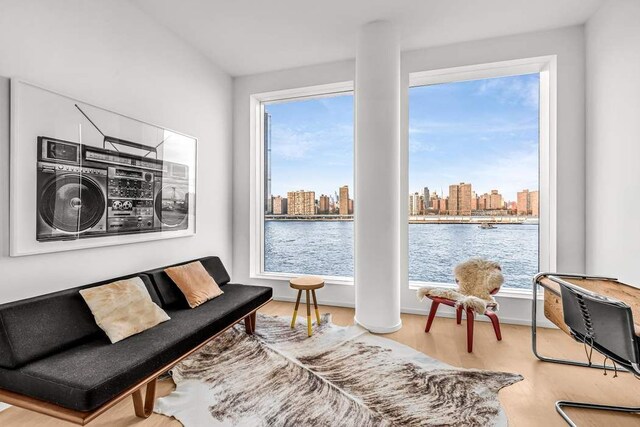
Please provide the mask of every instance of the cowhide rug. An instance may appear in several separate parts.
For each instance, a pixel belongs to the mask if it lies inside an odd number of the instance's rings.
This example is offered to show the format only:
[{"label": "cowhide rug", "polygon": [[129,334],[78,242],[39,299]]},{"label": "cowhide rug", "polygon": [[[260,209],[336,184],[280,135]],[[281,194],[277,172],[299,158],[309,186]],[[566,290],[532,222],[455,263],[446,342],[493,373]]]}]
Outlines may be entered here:
[{"label": "cowhide rug", "polygon": [[359,326],[341,327],[331,324],[330,316],[325,313],[321,327],[315,327],[313,337],[309,338],[302,320],[296,329],[291,329],[287,318],[258,315],[256,335],[246,335],[243,326],[237,325],[176,366],[171,373],[177,387],[173,393],[157,401],[156,412],[174,417],[187,427],[220,426],[484,426],[508,424],[498,401],[498,390],[523,379],[520,375],[471,369],[454,368],[394,341],[371,334]]}]

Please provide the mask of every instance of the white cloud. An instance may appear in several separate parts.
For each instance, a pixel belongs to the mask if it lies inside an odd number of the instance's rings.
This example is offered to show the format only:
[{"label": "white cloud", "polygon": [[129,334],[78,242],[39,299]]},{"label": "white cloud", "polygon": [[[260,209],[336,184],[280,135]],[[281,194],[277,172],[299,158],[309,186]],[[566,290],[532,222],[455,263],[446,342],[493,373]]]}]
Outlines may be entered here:
[{"label": "white cloud", "polygon": [[494,96],[499,102],[509,104],[517,104],[531,108],[537,108],[539,103],[539,83],[536,79],[508,78],[496,78],[483,81],[476,92],[477,95],[490,96]]},{"label": "white cloud", "polygon": [[[308,130],[303,127],[297,129],[281,126],[274,127],[272,131],[272,155],[287,160],[311,158],[321,152],[323,156],[329,153],[337,153],[352,150],[353,131],[351,126],[343,125],[336,125],[331,127],[314,130]],[[331,145],[331,149],[327,150],[326,145]],[[340,145],[335,143],[340,141]]]},{"label": "white cloud", "polygon": [[436,151],[436,146],[423,141],[420,141],[415,139],[410,139],[409,144],[409,149],[411,153],[417,153],[432,152]]},{"label": "white cloud", "polygon": [[506,133],[511,134],[515,132],[531,131],[539,129],[537,120],[531,120],[518,122],[502,120],[495,120],[491,122],[484,121],[482,122],[462,121],[458,122],[440,122],[428,120],[413,119],[409,131],[410,138],[420,135],[436,134],[434,133],[445,134],[448,132],[454,132],[458,135],[463,135],[474,134],[472,135],[484,134],[483,137],[488,138],[487,134],[497,134]]}]

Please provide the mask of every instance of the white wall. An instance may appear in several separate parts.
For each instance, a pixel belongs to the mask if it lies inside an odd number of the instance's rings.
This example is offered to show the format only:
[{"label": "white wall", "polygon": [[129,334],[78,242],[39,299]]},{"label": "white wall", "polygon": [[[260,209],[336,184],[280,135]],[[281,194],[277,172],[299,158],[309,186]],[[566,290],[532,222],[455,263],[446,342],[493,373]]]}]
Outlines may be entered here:
[{"label": "white wall", "polygon": [[616,277],[623,281],[640,287],[640,222],[637,217],[640,210],[640,88],[640,0],[617,0],[607,2],[586,24],[587,92],[587,215],[586,228],[587,242],[586,263],[588,272]]},{"label": "white wall", "polygon": [[[584,271],[584,161],[585,157],[584,136],[584,34],[582,26],[551,31],[506,37],[407,52],[402,54],[402,75],[406,87],[409,72],[429,70],[556,54],[558,58],[558,163],[562,166],[558,171],[557,261],[558,271],[579,272]],[[250,283],[260,283],[273,286],[275,298],[290,300],[294,296],[286,282],[271,280],[253,280],[249,278],[250,224],[250,196],[253,183],[250,167],[249,98],[251,94],[353,80],[355,67],[353,60],[235,78],[234,80],[234,231],[234,280]],[[504,321],[525,322],[530,318],[530,300],[521,298],[502,298],[501,317]],[[354,301],[353,287],[342,285],[329,285],[318,294],[321,303],[352,306]],[[426,312],[426,304],[417,302],[414,291],[408,289],[405,273],[402,294],[402,309],[406,312]]]},{"label": "white wall", "polygon": [[[127,1],[38,0],[0,0],[0,132],[0,302],[10,301],[209,254],[219,255],[226,264],[232,265],[232,231],[231,190],[232,168],[231,124],[232,79],[203,56],[153,21]],[[192,237],[52,254],[9,258],[9,77],[16,77],[121,113],[199,137],[199,155],[197,217],[197,235]]]}]

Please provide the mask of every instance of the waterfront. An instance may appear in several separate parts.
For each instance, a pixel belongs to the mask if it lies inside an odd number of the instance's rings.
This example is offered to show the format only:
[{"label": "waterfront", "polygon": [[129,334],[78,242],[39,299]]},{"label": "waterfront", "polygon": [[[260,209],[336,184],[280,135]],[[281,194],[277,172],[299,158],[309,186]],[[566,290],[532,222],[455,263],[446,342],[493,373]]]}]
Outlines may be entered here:
[{"label": "waterfront", "polygon": [[[459,262],[471,257],[483,257],[497,261],[502,265],[506,287],[530,289],[532,277],[538,272],[538,224],[499,224],[495,229],[483,230],[476,224],[409,224],[409,280],[453,283],[452,269]],[[265,221],[265,270],[271,272],[314,274],[349,277],[353,276],[353,221]]]}]

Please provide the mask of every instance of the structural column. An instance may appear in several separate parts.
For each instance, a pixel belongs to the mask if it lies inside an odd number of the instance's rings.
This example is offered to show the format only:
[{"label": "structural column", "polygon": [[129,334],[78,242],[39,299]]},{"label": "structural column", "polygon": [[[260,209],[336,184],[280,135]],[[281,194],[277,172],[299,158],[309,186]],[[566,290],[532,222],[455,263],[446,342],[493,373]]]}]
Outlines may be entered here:
[{"label": "structural column", "polygon": [[401,328],[400,309],[400,102],[400,48],[397,30],[390,22],[376,21],[361,27],[357,42],[355,88],[355,198],[355,286],[356,304],[355,321],[375,334],[392,332]]}]

